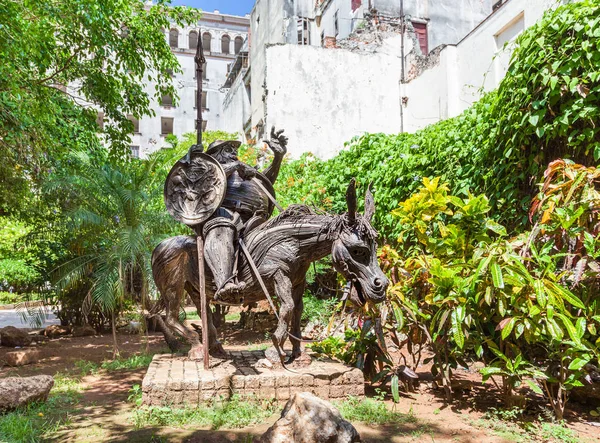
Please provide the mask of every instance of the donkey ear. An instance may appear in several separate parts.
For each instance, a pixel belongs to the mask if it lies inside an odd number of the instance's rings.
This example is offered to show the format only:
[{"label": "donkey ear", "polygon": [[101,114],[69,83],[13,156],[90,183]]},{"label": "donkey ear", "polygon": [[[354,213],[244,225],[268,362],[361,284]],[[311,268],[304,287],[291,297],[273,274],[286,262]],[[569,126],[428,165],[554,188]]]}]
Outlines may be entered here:
[{"label": "donkey ear", "polygon": [[371,221],[373,216],[375,212],[375,203],[373,195],[370,190],[370,184],[366,192],[365,199],[365,212],[364,214],[367,220]]},{"label": "donkey ear", "polygon": [[354,223],[356,216],[357,203],[356,186],[356,182],[355,178],[352,178],[347,189],[346,193],[346,197],[348,212],[347,211],[349,222]]}]

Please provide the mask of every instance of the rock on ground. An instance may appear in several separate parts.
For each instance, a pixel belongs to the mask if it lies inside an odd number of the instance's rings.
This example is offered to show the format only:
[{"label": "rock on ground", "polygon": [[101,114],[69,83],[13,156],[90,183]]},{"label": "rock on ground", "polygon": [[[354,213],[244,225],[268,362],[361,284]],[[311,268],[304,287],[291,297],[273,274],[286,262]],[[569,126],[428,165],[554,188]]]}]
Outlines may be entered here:
[{"label": "rock on ground", "polygon": [[30,364],[38,362],[41,358],[42,354],[40,350],[35,348],[29,348],[27,349],[19,350],[6,353],[4,358],[7,365],[12,366],[21,366]]},{"label": "rock on ground", "polygon": [[51,338],[56,338],[65,335],[69,334],[70,330],[69,328],[64,326],[58,325],[50,325],[45,328],[44,333],[45,336]]},{"label": "rock on ground", "polygon": [[77,326],[73,327],[72,333],[73,337],[77,337],[92,336],[96,335],[96,331],[92,326],[88,325],[83,325],[85,326]]},{"label": "rock on ground", "polygon": [[260,438],[259,443],[353,443],[361,441],[360,436],[352,424],[342,418],[338,410],[330,403],[307,392],[294,394],[283,409],[280,419]]},{"label": "rock on ground", "polygon": [[46,401],[48,395],[54,384],[53,378],[48,375],[40,375],[31,377],[11,377],[0,379],[0,412],[11,410],[25,405],[31,402],[38,401]]},{"label": "rock on ground", "polygon": [[12,326],[8,326],[0,329],[0,342],[2,346],[11,347],[22,347],[30,345],[33,339],[24,331]]}]

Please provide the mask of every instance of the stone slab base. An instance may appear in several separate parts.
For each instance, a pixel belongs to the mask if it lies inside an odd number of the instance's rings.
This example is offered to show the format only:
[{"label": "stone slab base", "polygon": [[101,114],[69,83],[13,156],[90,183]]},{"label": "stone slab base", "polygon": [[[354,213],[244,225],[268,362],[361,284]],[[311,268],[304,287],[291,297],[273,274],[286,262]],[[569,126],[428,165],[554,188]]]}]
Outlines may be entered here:
[{"label": "stone slab base", "polygon": [[314,361],[307,367],[293,368],[293,372],[277,367],[269,368],[257,367],[256,363],[264,357],[264,351],[231,351],[226,360],[211,359],[211,366],[208,371],[204,370],[202,362],[191,361],[184,357],[167,354],[155,355],[142,384],[143,404],[150,405],[190,406],[221,399],[227,399],[234,395],[244,398],[269,399],[285,402],[296,392],[310,392],[323,399],[330,400],[343,398],[349,395],[360,397],[364,396],[364,375],[358,368],[351,368],[333,361]]}]

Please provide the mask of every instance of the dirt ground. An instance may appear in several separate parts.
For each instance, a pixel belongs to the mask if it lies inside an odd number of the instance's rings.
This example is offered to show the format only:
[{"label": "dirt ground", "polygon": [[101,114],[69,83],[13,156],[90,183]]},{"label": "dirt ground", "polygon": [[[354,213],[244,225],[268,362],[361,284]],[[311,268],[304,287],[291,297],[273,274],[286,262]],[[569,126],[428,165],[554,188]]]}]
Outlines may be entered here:
[{"label": "dirt ground", "polygon": [[[131,416],[137,406],[127,401],[131,386],[141,383],[146,369],[98,373],[82,378],[84,388],[82,400],[70,418],[70,423],[61,430],[53,440],[61,442],[205,442],[209,443],[226,442],[249,442],[266,431],[279,417],[274,415],[261,425],[250,428],[231,430],[213,430],[206,428],[186,428],[158,427],[135,430]],[[442,391],[432,390],[427,366],[417,371],[423,381],[414,393],[403,395],[395,411],[414,414],[417,420],[413,423],[370,426],[360,423],[353,423],[365,442],[407,442],[411,441],[479,443],[516,441],[513,437],[481,424],[481,418],[490,407],[500,407],[498,393],[492,384],[481,385],[481,376],[475,371],[461,371],[458,377],[463,390],[451,404],[445,402]],[[76,370],[75,361],[86,360],[98,363],[112,358],[112,337],[108,334],[91,337],[66,337],[40,342],[38,346],[42,352],[43,358],[39,363],[19,368],[0,367],[0,377],[64,373]],[[574,405],[566,417],[568,427],[577,433],[581,441],[600,441],[598,429],[584,423],[590,419],[585,408]],[[237,330],[228,324],[222,338],[226,348],[238,349],[267,344],[264,335]],[[146,350],[145,338],[137,335],[118,335],[120,351],[124,357]],[[153,353],[168,351],[160,334],[151,334],[147,343],[149,351]],[[12,349],[0,348],[0,363],[5,353]],[[369,395],[376,394],[371,387],[366,387]]]}]

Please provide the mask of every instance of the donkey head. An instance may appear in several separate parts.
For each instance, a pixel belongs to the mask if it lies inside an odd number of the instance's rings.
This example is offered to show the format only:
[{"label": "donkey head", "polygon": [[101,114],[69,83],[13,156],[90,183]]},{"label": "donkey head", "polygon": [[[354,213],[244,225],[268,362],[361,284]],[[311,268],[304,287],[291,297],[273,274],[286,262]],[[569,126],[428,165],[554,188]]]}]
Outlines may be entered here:
[{"label": "donkey head", "polygon": [[367,300],[377,303],[384,301],[389,281],[378,265],[377,253],[376,232],[372,227],[370,222],[375,211],[374,199],[369,189],[367,191],[365,201],[365,215],[357,214],[357,201],[355,181],[353,178],[346,192],[348,210],[343,228],[334,242],[332,248],[332,256],[335,269],[339,272],[351,283],[350,298],[353,302],[359,305],[364,305]]}]

